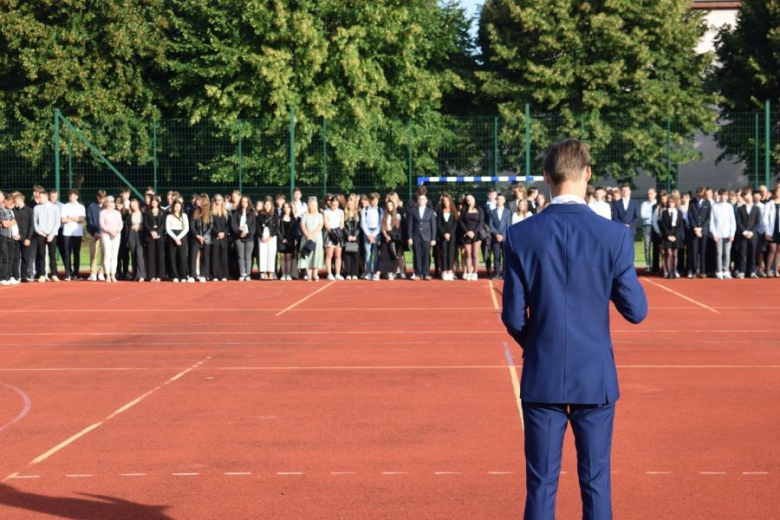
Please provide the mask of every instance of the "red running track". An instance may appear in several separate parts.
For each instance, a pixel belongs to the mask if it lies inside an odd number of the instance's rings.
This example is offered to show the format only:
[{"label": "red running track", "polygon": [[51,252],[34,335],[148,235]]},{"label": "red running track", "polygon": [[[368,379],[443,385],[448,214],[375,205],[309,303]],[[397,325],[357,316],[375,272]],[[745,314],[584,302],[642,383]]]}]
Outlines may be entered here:
[{"label": "red running track", "polygon": [[[499,322],[500,285],[488,282],[321,282],[317,283],[135,284],[64,283],[0,288],[0,308],[6,324],[0,364],[0,518],[72,518],[183,519],[187,518],[506,519],[521,517],[524,489],[521,424],[511,363],[521,355]],[[780,379],[780,337],[774,334],[780,303],[780,281],[643,280],[651,307],[648,321],[636,328],[613,316],[613,333],[622,393],[617,409],[613,464],[615,518],[635,519],[776,519],[780,510]],[[567,436],[558,502],[559,518],[578,518],[580,505],[572,438]]]}]

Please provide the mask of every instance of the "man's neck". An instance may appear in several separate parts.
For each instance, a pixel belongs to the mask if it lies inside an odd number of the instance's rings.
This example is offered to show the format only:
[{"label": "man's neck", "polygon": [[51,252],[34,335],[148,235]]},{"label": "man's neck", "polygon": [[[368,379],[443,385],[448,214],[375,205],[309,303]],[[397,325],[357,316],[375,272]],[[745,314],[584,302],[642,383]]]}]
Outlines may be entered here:
[{"label": "man's neck", "polygon": [[551,186],[551,197],[554,198],[560,196],[569,195],[578,197],[584,199],[587,189],[587,183],[579,183],[565,182],[557,186]]}]

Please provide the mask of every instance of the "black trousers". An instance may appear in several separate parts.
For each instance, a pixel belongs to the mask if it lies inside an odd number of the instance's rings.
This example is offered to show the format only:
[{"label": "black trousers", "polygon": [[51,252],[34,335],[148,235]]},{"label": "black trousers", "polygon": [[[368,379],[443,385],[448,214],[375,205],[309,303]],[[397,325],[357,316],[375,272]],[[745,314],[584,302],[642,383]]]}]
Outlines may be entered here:
[{"label": "black trousers", "polygon": [[491,242],[491,246],[493,257],[494,268],[492,276],[497,276],[502,274],[503,260],[503,242],[500,242],[494,238],[493,238]]},{"label": "black trousers", "polygon": [[139,232],[133,231],[131,230],[128,237],[128,249],[132,259],[133,271],[135,281],[142,278],[145,279],[147,275],[144,260],[144,246],[142,237]]},{"label": "black trousers", "polygon": [[120,240],[120,245],[118,254],[117,271],[117,276],[124,279],[130,271],[130,261],[131,253],[129,245],[129,237],[123,237]]},{"label": "black trousers", "polygon": [[46,237],[40,235],[36,235],[37,244],[36,259],[36,277],[45,276],[46,274],[46,268],[45,263],[47,250],[49,255],[49,270],[51,276],[57,276],[57,241],[55,236],[51,241],[47,241]]},{"label": "black trousers", "polygon": [[449,241],[442,240],[436,243],[438,248],[439,248],[441,261],[441,271],[449,271],[453,270],[454,265],[455,251],[456,247],[455,238],[452,234]]},{"label": "black trousers", "polygon": [[[483,240],[481,245],[482,253],[486,268],[486,272],[488,277],[496,275],[500,272],[500,265],[495,267],[496,258],[495,251],[493,245],[495,241],[492,237],[489,237]],[[494,266],[493,272],[491,274],[491,266]]]},{"label": "black trousers", "polygon": [[160,238],[155,240],[150,237],[146,245],[146,255],[147,261],[146,265],[148,278],[153,279],[157,278],[161,279],[165,276],[164,269],[165,264],[164,243],[164,239]]},{"label": "black trousers", "polygon": [[21,273],[24,279],[34,279],[36,272],[36,267],[37,245],[38,243],[34,235],[30,240],[30,244],[26,246],[24,245],[23,240],[21,246]]},{"label": "black trousers", "polygon": [[182,239],[180,247],[175,243],[173,239],[169,239],[168,244],[167,257],[171,267],[170,278],[173,279],[186,280],[188,277],[188,247],[186,237],[183,241]]},{"label": "black trousers", "polygon": [[[189,256],[190,260],[189,269],[191,276],[195,276],[199,273],[201,277],[208,278],[210,277],[209,271],[211,250],[211,244],[201,244],[196,240],[191,242]],[[197,257],[200,251],[201,255],[199,266]]]},{"label": "black trousers", "polygon": [[78,236],[62,236],[63,244],[63,250],[62,257],[64,268],[64,273],[66,278],[79,275],[80,265],[80,256],[82,237]]},{"label": "black trousers", "polygon": [[228,256],[229,242],[227,238],[223,238],[222,240],[215,240],[211,245],[211,252],[210,250],[211,260],[209,266],[211,271],[204,275],[204,271],[200,271],[202,275],[216,279],[224,279],[228,278]]},{"label": "black trousers", "polygon": [[756,256],[758,241],[758,236],[754,234],[749,240],[743,236],[741,238],[739,247],[740,257],[740,268],[739,270],[748,276],[755,272],[756,266]]},{"label": "black trousers", "polygon": [[15,280],[21,281],[21,254],[22,240],[18,241],[12,241],[11,246],[11,254],[8,255],[12,262],[11,266],[11,277],[17,279]]},{"label": "black trousers", "polygon": [[695,274],[706,273],[706,266],[707,248],[708,244],[711,239],[708,234],[703,233],[701,239],[694,234],[691,239],[689,251],[690,253],[689,266],[689,270],[693,271]]},{"label": "black trousers", "polygon": [[430,276],[430,270],[431,242],[427,240],[423,240],[419,238],[415,238],[413,242],[413,251],[414,271],[417,276]]},{"label": "black trousers", "polygon": [[10,280],[12,268],[11,247],[13,240],[4,236],[0,236],[0,281],[5,281]]},{"label": "black trousers", "polygon": [[350,253],[344,252],[342,256],[344,264],[344,276],[359,276],[360,266],[360,256],[358,252]]}]

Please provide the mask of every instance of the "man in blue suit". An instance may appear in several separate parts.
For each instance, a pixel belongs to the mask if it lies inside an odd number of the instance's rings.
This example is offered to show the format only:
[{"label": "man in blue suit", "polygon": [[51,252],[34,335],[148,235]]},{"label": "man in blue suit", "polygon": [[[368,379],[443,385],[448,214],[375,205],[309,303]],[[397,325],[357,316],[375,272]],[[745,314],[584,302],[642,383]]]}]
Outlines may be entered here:
[{"label": "man in blue suit", "polygon": [[506,205],[506,197],[502,194],[497,194],[496,207],[487,213],[491,237],[490,245],[493,254],[494,264],[494,271],[490,278],[493,279],[503,277],[503,242],[506,235],[506,230],[511,224],[511,214]]},{"label": "man in blue suit", "polygon": [[632,238],[635,236],[640,218],[639,204],[631,198],[631,188],[629,184],[625,184],[620,188],[621,198],[613,203],[613,220],[623,224],[630,229]]},{"label": "man in blue suit", "polygon": [[609,328],[609,301],[613,302],[621,316],[637,325],[647,316],[647,301],[634,269],[634,243],[632,230],[624,225],[600,217],[585,204],[584,198],[591,175],[589,151],[585,145],[574,139],[567,139],[552,145],[546,152],[544,162],[545,180],[551,187],[553,199],[544,212],[508,228],[504,242],[505,276],[502,319],[509,333],[523,349],[521,395],[524,421],[527,490],[525,520],[553,520],[564,434],[569,421],[574,432],[584,520],[611,520],[610,458],[615,403],[620,396]]}]

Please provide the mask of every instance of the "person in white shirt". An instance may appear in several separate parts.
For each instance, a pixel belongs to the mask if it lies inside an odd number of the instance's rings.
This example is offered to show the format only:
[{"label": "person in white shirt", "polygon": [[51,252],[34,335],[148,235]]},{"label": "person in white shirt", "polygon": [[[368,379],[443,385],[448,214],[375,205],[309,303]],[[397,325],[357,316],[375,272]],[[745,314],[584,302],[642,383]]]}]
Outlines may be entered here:
[{"label": "person in white shirt", "polygon": [[728,193],[725,189],[718,189],[718,201],[713,206],[712,218],[710,222],[710,231],[716,244],[716,277],[719,279],[730,279],[731,248],[736,232],[736,221],[734,209],[727,201]]},{"label": "person in white shirt", "polygon": [[[338,197],[332,196],[329,201],[328,206],[324,211],[324,225],[326,233],[325,248],[325,264],[328,275],[328,280],[344,280],[341,274],[342,254],[342,245],[344,241],[344,212],[339,206]],[[331,270],[333,264],[335,264],[333,273]]]},{"label": "person in white shirt", "polygon": [[518,200],[516,206],[516,211],[512,213],[511,221],[511,225],[514,225],[534,215],[529,211],[528,202],[527,200]]},{"label": "person in white shirt", "polygon": [[780,277],[780,270],[778,264],[780,264],[780,224],[780,184],[773,189],[773,198],[765,204],[763,217],[765,240],[769,247],[769,251],[766,264],[767,276],[772,277]]},{"label": "person in white shirt", "polygon": [[765,278],[766,276],[765,256],[768,246],[765,236],[766,230],[764,223],[764,219],[765,205],[761,191],[756,191],[753,195],[753,199],[754,203],[759,209],[761,216],[757,237],[756,255],[757,267],[756,273],[759,278]]},{"label": "person in white shirt", "polygon": [[610,204],[605,201],[606,195],[606,190],[600,186],[595,189],[593,196],[593,199],[588,205],[595,213],[611,221],[612,212],[612,208]]},{"label": "person in white shirt", "polygon": [[69,202],[62,207],[61,213],[63,244],[63,255],[62,255],[66,281],[79,277],[81,245],[84,231],[83,226],[86,216],[86,210],[84,206],[78,202],[79,194],[78,190],[73,189],[69,191]]},{"label": "person in white shirt", "polygon": [[[172,204],[170,212],[166,218],[166,232],[169,236],[168,247],[168,255],[170,259],[172,274],[172,281],[176,283],[180,281],[194,282],[194,278],[191,278],[188,274],[188,244],[187,235],[189,232],[189,223],[187,215],[183,211],[183,203],[181,199],[176,199]],[[250,267],[251,265],[251,255],[250,257]]]},{"label": "person in white shirt", "polygon": [[378,259],[378,247],[377,238],[380,232],[380,226],[383,213],[383,209],[379,207],[379,193],[372,193],[369,197],[369,205],[361,210],[361,228],[363,232],[363,236],[365,253],[365,272],[364,279],[369,280],[373,280],[377,269]]},{"label": "person in white shirt", "polygon": [[293,192],[293,199],[291,205],[293,210],[293,214],[299,221],[307,211],[307,204],[302,201],[302,193],[299,188],[295,188]]},{"label": "person in white shirt", "polygon": [[657,193],[655,189],[651,188],[647,190],[647,200],[643,201],[640,208],[640,218],[642,223],[644,247],[647,271],[651,271],[652,237],[652,217],[653,209],[657,201]]},{"label": "person in white shirt", "polygon": [[56,240],[61,223],[60,214],[57,205],[51,202],[49,198],[50,194],[44,193],[40,193],[40,203],[34,209],[34,224],[38,242],[37,251],[36,264],[37,276],[40,282],[47,281],[46,274],[46,256],[48,253],[49,274],[52,281],[58,282],[57,271],[56,248]]}]

